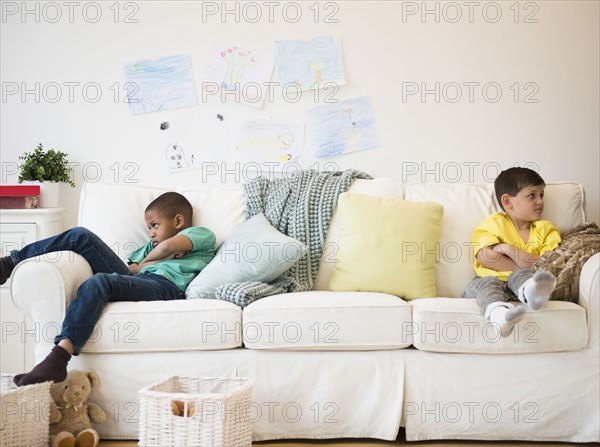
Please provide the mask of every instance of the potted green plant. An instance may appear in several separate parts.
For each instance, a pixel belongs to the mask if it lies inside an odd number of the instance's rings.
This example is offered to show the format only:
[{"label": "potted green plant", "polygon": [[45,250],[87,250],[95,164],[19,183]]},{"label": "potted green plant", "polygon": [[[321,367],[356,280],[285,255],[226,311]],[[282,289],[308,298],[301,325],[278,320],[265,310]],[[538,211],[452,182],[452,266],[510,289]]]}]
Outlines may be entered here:
[{"label": "potted green plant", "polygon": [[19,167],[20,169],[18,183],[29,182],[40,182],[41,192],[41,199],[43,207],[56,207],[58,204],[58,195],[60,183],[66,183],[72,187],[76,186],[70,176],[71,170],[68,164],[67,154],[61,151],[56,151],[52,149],[45,151],[41,143],[31,152],[26,152],[18,158],[22,161]]}]

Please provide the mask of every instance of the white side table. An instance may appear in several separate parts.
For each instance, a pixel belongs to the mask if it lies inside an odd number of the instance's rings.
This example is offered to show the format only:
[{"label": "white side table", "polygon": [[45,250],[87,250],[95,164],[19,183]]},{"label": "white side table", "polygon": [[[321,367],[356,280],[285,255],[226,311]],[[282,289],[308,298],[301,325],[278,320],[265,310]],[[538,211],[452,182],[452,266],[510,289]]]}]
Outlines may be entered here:
[{"label": "white side table", "polygon": [[[0,353],[0,370],[4,373],[19,373],[29,371],[34,365],[34,352],[35,338],[41,336],[34,331],[34,326],[20,309],[12,303],[8,282],[0,287],[0,322],[1,326]],[[62,214],[65,208],[40,208],[38,209],[0,209],[0,256],[6,256],[13,250],[21,248],[29,243],[55,235],[62,231]]]}]

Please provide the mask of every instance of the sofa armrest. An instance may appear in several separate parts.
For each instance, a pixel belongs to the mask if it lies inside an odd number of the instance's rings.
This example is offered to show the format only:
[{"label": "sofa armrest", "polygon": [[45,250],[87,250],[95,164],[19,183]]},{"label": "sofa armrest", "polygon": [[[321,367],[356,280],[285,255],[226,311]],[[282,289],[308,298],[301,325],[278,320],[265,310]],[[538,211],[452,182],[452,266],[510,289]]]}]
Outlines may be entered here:
[{"label": "sofa armrest", "polygon": [[61,251],[29,259],[18,264],[12,273],[10,289],[13,302],[31,318],[36,326],[36,330],[41,330],[45,333],[52,331],[51,327],[56,327],[60,330],[67,306],[74,298],[80,284],[92,275],[91,267],[83,257],[71,251]]},{"label": "sofa armrest", "polygon": [[600,280],[600,253],[597,253],[588,260],[583,267],[581,272],[579,288],[579,304],[586,309],[589,335],[588,342],[588,348],[598,348],[600,345]]}]

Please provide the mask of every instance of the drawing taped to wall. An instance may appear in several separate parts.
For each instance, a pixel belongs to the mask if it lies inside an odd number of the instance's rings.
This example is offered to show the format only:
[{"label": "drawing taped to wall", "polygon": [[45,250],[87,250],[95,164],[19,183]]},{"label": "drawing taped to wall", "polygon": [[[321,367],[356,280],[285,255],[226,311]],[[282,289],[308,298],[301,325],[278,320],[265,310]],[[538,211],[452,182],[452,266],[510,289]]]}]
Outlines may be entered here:
[{"label": "drawing taped to wall", "polygon": [[273,170],[281,170],[287,163],[295,163],[300,164],[302,160],[304,141],[304,123],[299,120],[288,120],[282,121],[266,119],[241,120],[237,128],[235,140],[235,146],[232,151],[232,159],[238,162],[254,163],[262,167],[268,167]]},{"label": "drawing taped to wall", "polygon": [[184,152],[177,142],[175,142],[165,149],[165,153],[170,170],[171,169],[177,169],[186,168],[190,166],[187,160]]},{"label": "drawing taped to wall", "polygon": [[370,95],[346,100],[336,104],[328,104],[309,109],[306,114],[306,121],[310,136],[311,145],[315,152],[315,156],[321,158],[334,156],[379,147],[379,139]]},{"label": "drawing taped to wall", "polygon": [[288,40],[276,42],[276,68],[277,80],[282,88],[292,83],[304,90],[323,88],[327,84],[345,85],[345,76],[342,58],[341,41],[340,35],[325,35],[303,40]]},{"label": "drawing taped to wall", "polygon": [[256,107],[262,107],[265,98],[268,91],[267,84],[270,80],[274,65],[273,57],[267,57],[249,50],[240,48],[236,46],[219,45],[210,45],[207,51],[204,64],[201,73],[203,96],[216,96],[225,100],[237,102]]},{"label": "drawing taped to wall", "polygon": [[157,126],[159,144],[163,151],[168,168],[171,172],[186,169],[200,168],[203,163],[213,163],[222,162],[227,159],[229,144],[225,114],[220,112],[204,111],[197,111],[187,117],[161,121]]},{"label": "drawing taped to wall", "polygon": [[132,114],[138,114],[168,110],[186,107],[192,107],[197,105],[197,99],[192,69],[191,58],[189,54],[179,54],[181,55],[168,56],[155,59],[147,59],[126,63],[124,69],[126,82],[134,87],[128,93],[128,104]]}]

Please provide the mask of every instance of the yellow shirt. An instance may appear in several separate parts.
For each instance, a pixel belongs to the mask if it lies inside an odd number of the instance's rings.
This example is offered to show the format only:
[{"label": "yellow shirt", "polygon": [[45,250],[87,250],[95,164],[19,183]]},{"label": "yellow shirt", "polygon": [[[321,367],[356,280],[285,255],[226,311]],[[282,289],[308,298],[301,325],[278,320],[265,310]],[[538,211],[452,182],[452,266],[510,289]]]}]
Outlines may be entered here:
[{"label": "yellow shirt", "polygon": [[474,264],[476,275],[480,277],[487,276],[495,276],[505,282],[512,271],[498,271],[484,267],[477,260],[477,253],[482,248],[501,243],[508,243],[526,252],[540,256],[543,252],[557,248],[561,240],[560,234],[557,228],[548,220],[539,220],[530,223],[530,234],[527,243],[524,242],[513,223],[505,213],[500,212],[492,215],[483,220],[474,231],[473,236]]}]

